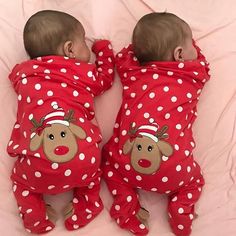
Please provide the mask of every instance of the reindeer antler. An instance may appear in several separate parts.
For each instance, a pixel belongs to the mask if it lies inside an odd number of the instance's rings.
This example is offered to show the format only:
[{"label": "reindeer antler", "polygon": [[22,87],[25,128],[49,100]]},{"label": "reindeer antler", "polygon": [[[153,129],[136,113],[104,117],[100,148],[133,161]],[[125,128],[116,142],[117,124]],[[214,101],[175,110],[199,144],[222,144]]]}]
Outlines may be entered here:
[{"label": "reindeer antler", "polygon": [[44,118],[45,117],[41,118],[40,123],[37,122],[35,118],[33,118],[30,120],[32,123],[34,127],[33,129],[35,130],[36,129],[42,126],[43,124]]},{"label": "reindeer antler", "polygon": [[166,125],[164,125],[159,132],[158,130],[155,136],[159,139],[164,139],[169,137],[170,136],[166,133],[164,133],[168,130],[168,126]]},{"label": "reindeer antler", "polygon": [[65,120],[69,122],[75,121],[74,116],[74,110],[71,109],[71,111],[70,109],[64,117],[64,121]]}]

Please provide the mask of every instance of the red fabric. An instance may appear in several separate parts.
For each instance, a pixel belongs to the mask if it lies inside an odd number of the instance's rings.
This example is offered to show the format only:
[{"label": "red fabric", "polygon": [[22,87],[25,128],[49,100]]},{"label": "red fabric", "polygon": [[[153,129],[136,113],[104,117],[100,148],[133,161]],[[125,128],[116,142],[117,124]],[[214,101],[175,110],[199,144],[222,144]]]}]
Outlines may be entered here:
[{"label": "red fabric", "polygon": [[[130,209],[135,209],[139,206],[138,199],[135,195],[135,189],[140,188],[149,191],[168,194],[170,197],[183,192],[190,186],[195,186],[188,192],[190,197],[194,194],[193,198],[188,199],[187,205],[191,206],[187,211],[176,216],[172,215],[171,222],[172,228],[176,235],[188,235],[190,232],[191,219],[186,225],[183,215],[193,214],[193,205],[200,196],[201,187],[205,184],[200,172],[200,166],[194,161],[192,152],[194,148],[195,144],[192,133],[192,125],[197,115],[196,106],[202,89],[205,83],[209,78],[208,72],[209,70],[207,62],[196,45],[198,56],[197,60],[180,62],[171,61],[159,62],[151,62],[142,67],[135,57],[132,48],[132,44],[118,52],[116,59],[117,69],[120,76],[123,87],[123,101],[119,113],[117,117],[113,135],[109,141],[104,147],[103,152],[104,159],[103,168],[106,181],[111,192],[116,193],[111,211],[111,215],[116,219],[121,219],[124,221],[131,216]],[[159,169],[153,174],[143,174],[136,171],[133,167],[130,158],[130,153],[125,155],[123,152],[123,146],[127,140],[132,141],[135,137],[134,133],[130,132],[130,127],[136,128],[137,135],[137,129],[144,125],[159,127],[158,132],[165,126],[169,128],[163,132],[167,135],[162,139],[171,145],[174,151],[172,155],[168,157],[163,155]],[[170,208],[169,210],[170,214],[179,209],[184,202],[183,197],[179,197],[177,203],[173,208],[169,201]],[[146,228],[137,230],[137,225],[130,225],[125,228],[137,234],[145,234]],[[132,200],[127,203],[127,196],[132,196]],[[115,205],[120,205],[119,210],[114,210]],[[150,136],[157,144],[159,141]],[[178,226],[181,224],[185,227]]]},{"label": "red fabric", "polygon": [[[14,183],[13,189],[24,221],[25,227],[32,232],[37,233],[42,233],[52,229],[52,223],[45,221],[45,208],[39,207],[42,205],[41,194],[57,194],[75,188],[74,193],[75,197],[79,199],[87,199],[74,204],[75,214],[82,214],[67,220],[66,225],[67,229],[72,230],[85,225],[90,221],[102,210],[103,206],[99,195],[101,170],[100,169],[100,152],[97,144],[101,141],[101,134],[99,128],[90,121],[94,118],[94,107],[93,98],[111,87],[114,76],[114,58],[110,41],[102,40],[95,43],[92,49],[96,56],[96,64],[86,63],[65,57],[59,56],[47,56],[27,61],[15,66],[9,77],[18,96],[18,103],[17,118],[12,133],[7,150],[10,155],[17,158],[11,177]],[[78,149],[70,161],[60,163],[50,161],[44,149],[47,140],[51,137],[46,135],[36,151],[29,147],[32,140],[36,135],[40,136],[45,129],[61,122],[64,128],[71,128],[72,124],[83,129],[87,135],[85,139],[73,136]],[[51,151],[59,156],[72,150],[65,145],[59,146]],[[63,120],[70,110],[74,112],[71,121]],[[38,128],[33,126],[32,117],[41,124]],[[83,208],[85,210],[89,209],[90,214],[78,210]],[[26,214],[27,209],[33,209],[31,215]],[[31,197],[34,201],[30,201]]]}]

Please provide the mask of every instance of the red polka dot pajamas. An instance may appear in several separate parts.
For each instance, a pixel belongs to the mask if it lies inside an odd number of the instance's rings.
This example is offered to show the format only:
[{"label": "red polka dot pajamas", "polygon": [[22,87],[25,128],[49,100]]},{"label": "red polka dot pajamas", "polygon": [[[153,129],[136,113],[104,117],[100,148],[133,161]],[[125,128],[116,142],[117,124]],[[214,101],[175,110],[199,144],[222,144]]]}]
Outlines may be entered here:
[{"label": "red polka dot pajamas", "polygon": [[140,207],[137,192],[137,188],[168,195],[168,211],[170,224],[174,233],[179,236],[186,236],[190,234],[192,221],[194,217],[194,205],[199,198],[204,182],[199,165],[194,161],[192,152],[195,146],[192,133],[192,125],[197,115],[196,107],[200,94],[205,83],[209,79],[208,70],[208,64],[197,46],[198,56],[197,60],[180,62],[169,61],[165,62],[151,62],[144,66],[139,65],[130,45],[117,54],[116,60],[117,68],[123,87],[123,101],[115,125],[113,135],[103,149],[104,160],[103,165],[104,177],[110,191],[114,197],[114,201],[110,211],[111,215],[119,225],[135,234],[144,235],[148,233],[147,227],[138,219]]},{"label": "red polka dot pajamas", "polygon": [[27,61],[15,66],[9,77],[18,96],[18,104],[17,117],[7,150],[10,155],[17,158],[12,173],[13,189],[25,227],[29,232],[42,233],[52,230],[55,226],[48,218],[42,194],[57,194],[74,189],[73,205],[74,211],[72,216],[65,220],[65,225],[68,230],[73,230],[86,225],[103,209],[103,204],[99,196],[101,172],[100,167],[101,158],[98,144],[101,140],[101,134],[99,128],[91,122],[94,117],[94,107],[93,98],[111,87],[114,76],[114,56],[109,41],[102,40],[95,43],[92,49],[96,56],[96,64],[87,63],[61,56],[47,56]]}]

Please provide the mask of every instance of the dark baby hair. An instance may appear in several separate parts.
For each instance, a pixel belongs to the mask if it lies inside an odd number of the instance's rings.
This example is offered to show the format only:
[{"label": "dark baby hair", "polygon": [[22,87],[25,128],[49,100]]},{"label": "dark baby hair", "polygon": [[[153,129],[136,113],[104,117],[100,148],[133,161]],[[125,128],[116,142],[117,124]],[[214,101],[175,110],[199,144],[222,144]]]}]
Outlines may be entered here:
[{"label": "dark baby hair", "polygon": [[73,40],[75,31],[81,31],[81,37],[84,31],[83,27],[79,21],[74,17],[66,13],[58,11],[50,10],[44,10],[36,13],[29,18],[24,28],[23,36],[25,49],[31,59],[41,56],[53,55],[57,55],[58,53],[57,51],[59,47],[68,40]]},{"label": "dark baby hair", "polygon": [[141,64],[152,61],[157,61],[172,60],[171,55],[176,46],[183,44],[186,37],[186,26],[188,27],[187,23],[175,15],[171,13],[162,12],[164,13],[151,13],[143,16],[138,22],[135,27],[133,32],[132,41],[134,49],[135,54]]}]

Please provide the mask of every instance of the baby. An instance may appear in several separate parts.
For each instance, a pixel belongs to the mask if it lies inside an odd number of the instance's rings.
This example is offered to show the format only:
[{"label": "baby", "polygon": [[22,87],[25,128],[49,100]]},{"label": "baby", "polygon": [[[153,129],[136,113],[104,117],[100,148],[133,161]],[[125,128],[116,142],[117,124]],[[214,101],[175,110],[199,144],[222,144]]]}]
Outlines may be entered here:
[{"label": "baby", "polygon": [[118,53],[116,58],[117,70],[120,76],[123,87],[123,101],[115,124],[113,136],[104,147],[103,152],[104,161],[103,165],[104,177],[114,200],[110,213],[120,226],[138,235],[144,235],[148,233],[146,221],[149,215],[147,211],[140,206],[137,189],[142,189],[168,195],[168,214],[171,227],[175,235],[186,236],[191,233],[191,225],[195,215],[194,206],[200,196],[204,182],[199,165],[194,161],[192,152],[195,146],[192,131],[192,125],[197,115],[196,107],[200,94],[205,83],[209,79],[208,70],[208,64],[198,48],[192,39],[192,33],[187,23],[172,13],[151,13],[142,17],[137,24],[133,33],[132,44]]},{"label": "baby", "polygon": [[18,107],[16,121],[7,150],[10,155],[17,158],[12,173],[13,189],[24,225],[27,231],[34,233],[43,233],[51,231],[55,226],[56,214],[51,206],[46,204],[43,199],[43,194],[57,194],[73,189],[74,198],[67,206],[64,211],[65,221],[65,227],[69,230],[74,230],[86,225],[96,217],[103,209],[103,204],[99,196],[101,172],[100,167],[101,158],[98,144],[101,140],[101,134],[99,128],[91,122],[94,117],[94,97],[102,93],[111,87],[113,81],[114,57],[110,42],[106,40],[96,41],[91,48],[96,55],[96,65],[89,63],[90,52],[85,40],[85,31],[80,22],[71,15],[57,11],[46,10],[38,12],[29,18],[24,29],[24,45],[30,59],[14,67],[9,77],[18,96]]}]

